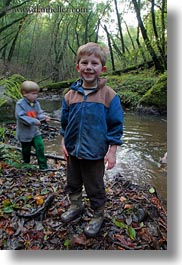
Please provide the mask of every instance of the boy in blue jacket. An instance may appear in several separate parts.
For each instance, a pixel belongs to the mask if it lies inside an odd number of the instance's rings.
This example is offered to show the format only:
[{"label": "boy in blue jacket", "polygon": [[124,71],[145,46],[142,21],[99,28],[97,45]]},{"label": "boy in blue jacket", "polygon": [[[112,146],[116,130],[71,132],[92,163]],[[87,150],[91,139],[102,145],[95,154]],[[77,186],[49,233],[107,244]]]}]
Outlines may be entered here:
[{"label": "boy in blue jacket", "polygon": [[80,75],[81,79],[72,84],[69,91],[65,95],[62,102],[61,124],[62,146],[64,156],[67,161],[67,184],[69,192],[69,197],[71,204],[67,211],[62,214],[61,218],[63,222],[68,223],[75,219],[83,213],[84,209],[82,202],[82,188],[84,187],[90,202],[90,205],[93,210],[93,217],[83,231],[88,237],[92,237],[96,236],[100,229],[104,219],[104,211],[106,200],[106,196],[103,177],[104,177],[105,164],[107,163],[107,169],[111,169],[115,166],[116,160],[116,154],[117,146],[122,144],[121,138],[123,133],[123,112],[118,95],[110,87],[106,86],[106,79],[98,77],[107,70],[105,65],[107,57],[106,51],[96,43],[91,42],[81,46],[78,50],[76,69]]}]

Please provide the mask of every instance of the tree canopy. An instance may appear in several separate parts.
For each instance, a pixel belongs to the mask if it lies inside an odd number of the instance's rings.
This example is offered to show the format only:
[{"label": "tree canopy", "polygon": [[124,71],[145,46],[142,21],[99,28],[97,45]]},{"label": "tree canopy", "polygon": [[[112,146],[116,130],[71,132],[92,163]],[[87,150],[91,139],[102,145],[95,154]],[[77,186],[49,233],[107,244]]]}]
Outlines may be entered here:
[{"label": "tree canopy", "polygon": [[[90,0],[86,1],[82,0],[56,0],[50,1],[44,0],[40,1],[36,0],[2,0],[0,4],[0,19],[1,23],[0,32],[0,63],[2,76],[17,73],[21,74],[26,77],[38,80],[48,78],[56,83],[59,80],[65,80],[76,76],[75,65],[75,58],[76,52],[79,46],[87,42],[97,42],[104,46],[108,46],[109,52],[107,66],[109,72],[112,72],[139,65],[146,67],[153,65],[158,72],[164,72],[167,67],[166,49],[167,39],[167,0],[117,0],[113,1],[109,0],[102,1]],[[134,16],[136,23],[130,23]]]}]

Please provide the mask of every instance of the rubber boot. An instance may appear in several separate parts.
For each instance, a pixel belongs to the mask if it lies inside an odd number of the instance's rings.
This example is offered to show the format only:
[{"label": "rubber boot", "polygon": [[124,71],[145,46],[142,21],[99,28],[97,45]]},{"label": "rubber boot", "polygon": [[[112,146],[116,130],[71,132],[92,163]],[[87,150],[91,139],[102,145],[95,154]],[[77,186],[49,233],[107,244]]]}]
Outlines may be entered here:
[{"label": "rubber boot", "polygon": [[84,232],[87,237],[95,237],[99,231],[101,227],[104,220],[104,207],[102,207],[96,210],[95,211],[93,217],[87,226],[85,227]]},{"label": "rubber boot", "polygon": [[80,216],[84,211],[84,208],[82,202],[82,193],[76,193],[78,194],[70,195],[71,206],[70,204],[70,206],[66,212],[65,212],[61,215],[61,219],[64,223],[68,223],[74,220]]}]

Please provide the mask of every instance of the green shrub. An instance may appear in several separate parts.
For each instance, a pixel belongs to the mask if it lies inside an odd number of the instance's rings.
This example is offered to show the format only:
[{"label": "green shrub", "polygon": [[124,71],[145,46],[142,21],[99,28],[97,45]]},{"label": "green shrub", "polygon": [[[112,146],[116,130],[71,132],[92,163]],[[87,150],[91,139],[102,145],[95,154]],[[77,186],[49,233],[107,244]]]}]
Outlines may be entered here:
[{"label": "green shrub", "polygon": [[136,92],[128,91],[122,92],[122,91],[117,94],[120,96],[120,99],[122,103],[125,107],[132,107],[130,108],[136,107],[140,98],[140,97]]}]

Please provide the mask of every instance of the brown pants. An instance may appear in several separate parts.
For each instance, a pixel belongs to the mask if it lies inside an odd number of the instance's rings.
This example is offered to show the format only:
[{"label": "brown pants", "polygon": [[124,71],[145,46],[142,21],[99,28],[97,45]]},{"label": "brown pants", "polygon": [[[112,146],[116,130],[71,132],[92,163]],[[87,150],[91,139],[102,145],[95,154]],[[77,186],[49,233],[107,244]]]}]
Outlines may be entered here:
[{"label": "brown pants", "polygon": [[104,159],[98,160],[91,160],[79,159],[75,157],[71,156],[68,157],[67,166],[67,182],[68,188],[70,195],[77,194],[75,193],[80,193],[84,184],[85,190],[90,201],[91,209],[95,210],[105,205],[106,200],[106,196],[103,177],[104,177],[104,172],[105,168],[104,163]]}]

